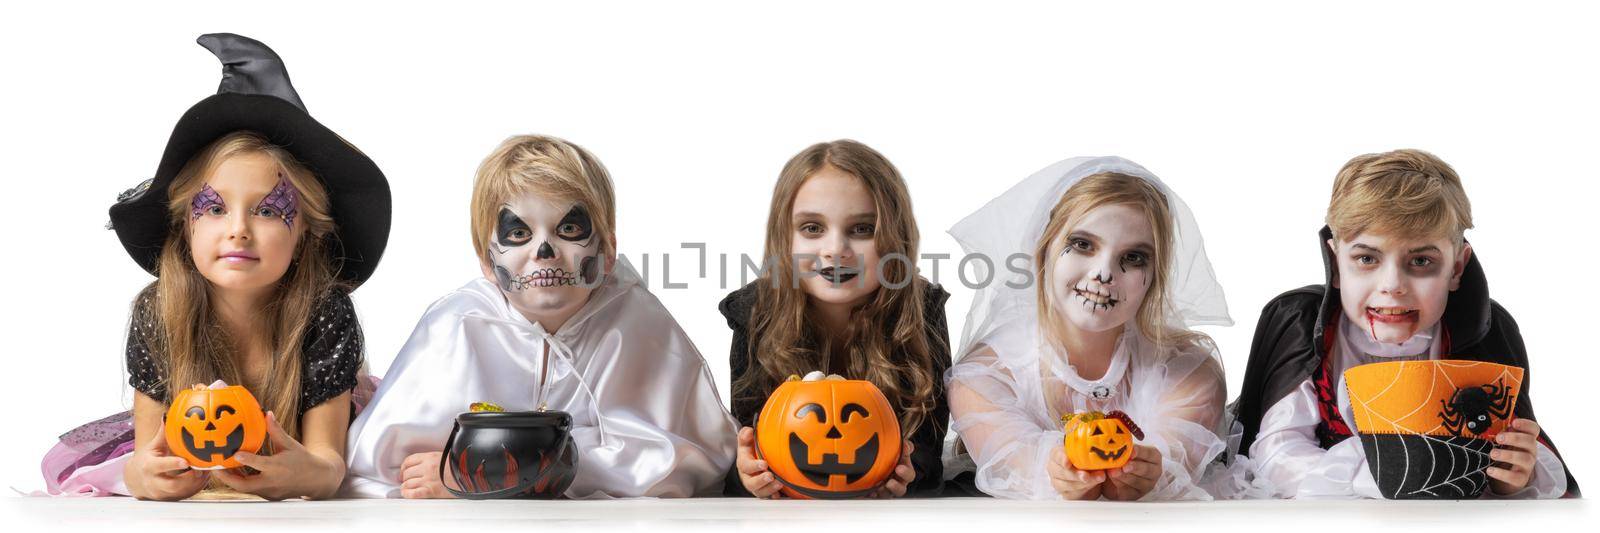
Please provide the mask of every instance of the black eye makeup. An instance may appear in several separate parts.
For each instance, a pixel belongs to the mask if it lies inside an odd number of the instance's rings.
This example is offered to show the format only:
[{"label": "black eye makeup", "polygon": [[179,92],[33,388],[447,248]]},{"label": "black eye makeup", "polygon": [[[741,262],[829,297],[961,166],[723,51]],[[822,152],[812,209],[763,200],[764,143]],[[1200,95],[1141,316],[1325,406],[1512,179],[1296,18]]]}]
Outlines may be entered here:
[{"label": "black eye makeup", "polygon": [[498,220],[496,228],[496,239],[498,244],[503,247],[516,247],[526,244],[531,240],[532,234],[531,228],[519,217],[508,208],[502,207],[498,214]]},{"label": "black eye makeup", "polygon": [[575,242],[586,248],[589,244],[588,240],[593,234],[592,218],[583,207],[574,205],[557,224],[556,233],[559,238],[571,242]]},{"label": "black eye makeup", "polygon": [[875,234],[875,226],[871,224],[862,223],[853,225],[850,230],[851,237],[866,238],[873,237]]}]

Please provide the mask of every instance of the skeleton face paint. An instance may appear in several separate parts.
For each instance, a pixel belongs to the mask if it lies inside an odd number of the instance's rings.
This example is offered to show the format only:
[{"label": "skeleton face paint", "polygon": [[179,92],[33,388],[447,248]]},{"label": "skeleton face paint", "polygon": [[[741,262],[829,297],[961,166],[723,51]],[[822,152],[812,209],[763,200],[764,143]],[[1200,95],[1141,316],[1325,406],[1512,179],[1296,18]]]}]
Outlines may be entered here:
[{"label": "skeleton face paint", "polygon": [[1329,240],[1328,244],[1333,252],[1338,272],[1334,285],[1340,289],[1341,306],[1347,318],[1380,343],[1403,344],[1416,333],[1428,329],[1442,318],[1449,294],[1459,286],[1460,276],[1471,253],[1470,245],[1465,245],[1458,251],[1450,239],[1420,240],[1405,240],[1365,232],[1348,241]]},{"label": "skeleton face paint", "polygon": [[293,185],[279,172],[278,182],[271,192],[260,201],[255,208],[256,212],[262,216],[273,217],[280,217],[286,226],[292,228],[294,220],[298,213],[298,192]]},{"label": "skeleton face paint", "polygon": [[1055,311],[1078,328],[1091,332],[1107,331],[1124,325],[1136,316],[1153,278],[1155,244],[1152,228],[1142,212],[1128,205],[1106,205],[1090,210],[1051,246],[1045,286]]},{"label": "skeleton face paint", "polygon": [[581,307],[600,280],[600,246],[596,245],[592,221],[586,209],[579,205],[553,203],[536,195],[524,194],[501,206],[493,238],[489,245],[492,262],[486,269],[514,307],[530,319],[548,327],[561,321]]},{"label": "skeleton face paint", "polygon": [[813,303],[837,306],[854,306],[870,297],[883,284],[878,269],[880,256],[876,244],[876,207],[871,195],[859,178],[830,167],[826,167],[807,179],[798,190],[793,203],[791,251],[799,284]]}]

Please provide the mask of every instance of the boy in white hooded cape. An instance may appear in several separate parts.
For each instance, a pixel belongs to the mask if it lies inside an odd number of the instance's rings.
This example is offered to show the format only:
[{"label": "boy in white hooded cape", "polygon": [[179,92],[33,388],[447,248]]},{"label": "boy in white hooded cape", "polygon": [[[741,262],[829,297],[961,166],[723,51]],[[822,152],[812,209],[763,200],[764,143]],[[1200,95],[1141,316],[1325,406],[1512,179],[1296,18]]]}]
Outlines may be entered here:
[{"label": "boy in white hooded cape", "polygon": [[439,458],[457,415],[476,402],[491,402],[508,411],[559,410],[573,415],[572,437],[578,453],[577,475],[564,495],[573,498],[610,497],[684,497],[717,493],[735,454],[735,426],[717,394],[714,379],[694,345],[627,262],[616,263],[612,184],[602,165],[583,149],[557,138],[521,135],[507,140],[480,166],[474,187],[471,226],[485,275],[438,300],[427,310],[387,373],[371,404],[351,426],[348,448],[349,473],[342,493],[352,497],[450,498],[439,476]]}]

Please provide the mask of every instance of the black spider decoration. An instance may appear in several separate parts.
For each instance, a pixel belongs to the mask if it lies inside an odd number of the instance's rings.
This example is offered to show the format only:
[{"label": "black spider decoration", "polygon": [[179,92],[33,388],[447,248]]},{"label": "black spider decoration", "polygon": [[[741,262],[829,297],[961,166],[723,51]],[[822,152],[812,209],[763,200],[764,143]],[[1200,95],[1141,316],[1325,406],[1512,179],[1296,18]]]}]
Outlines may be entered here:
[{"label": "black spider decoration", "polygon": [[1493,384],[1458,389],[1448,400],[1441,400],[1443,408],[1438,416],[1442,419],[1446,429],[1456,436],[1480,436],[1491,427],[1496,419],[1504,419],[1512,413],[1511,397],[1509,388],[1505,386],[1502,379]]}]

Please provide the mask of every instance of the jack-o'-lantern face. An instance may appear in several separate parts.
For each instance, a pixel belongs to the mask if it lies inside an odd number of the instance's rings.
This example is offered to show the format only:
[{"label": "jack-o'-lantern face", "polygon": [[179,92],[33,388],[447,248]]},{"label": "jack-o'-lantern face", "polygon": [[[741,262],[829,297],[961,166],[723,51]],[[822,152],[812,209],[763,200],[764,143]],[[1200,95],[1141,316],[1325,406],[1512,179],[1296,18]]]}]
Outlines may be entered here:
[{"label": "jack-o'-lantern face", "polygon": [[257,401],[244,387],[234,386],[212,389],[198,387],[179,392],[166,414],[165,429],[166,442],[173,454],[186,460],[193,468],[202,469],[236,468],[242,466],[233,457],[237,452],[257,453],[266,437],[265,417]]},{"label": "jack-o'-lantern face", "polygon": [[784,486],[783,492],[792,497],[836,499],[859,497],[870,493],[889,478],[900,458],[902,442],[898,419],[884,395],[868,381],[828,379],[817,381],[789,381],[779,386],[769,398],[757,422],[758,452]]},{"label": "jack-o'-lantern face", "polygon": [[1142,432],[1120,411],[1105,416],[1097,411],[1066,416],[1064,444],[1067,457],[1074,467],[1080,470],[1104,470],[1123,466],[1132,459],[1133,443],[1136,438],[1142,438]]}]

